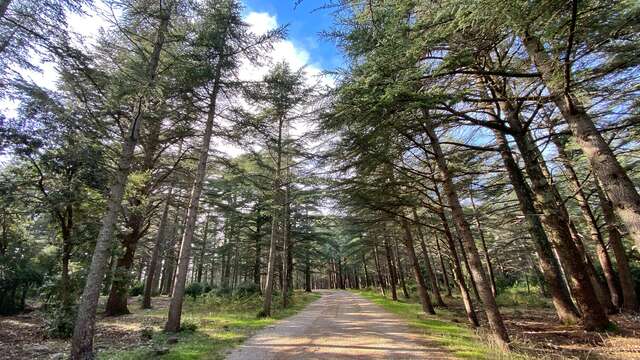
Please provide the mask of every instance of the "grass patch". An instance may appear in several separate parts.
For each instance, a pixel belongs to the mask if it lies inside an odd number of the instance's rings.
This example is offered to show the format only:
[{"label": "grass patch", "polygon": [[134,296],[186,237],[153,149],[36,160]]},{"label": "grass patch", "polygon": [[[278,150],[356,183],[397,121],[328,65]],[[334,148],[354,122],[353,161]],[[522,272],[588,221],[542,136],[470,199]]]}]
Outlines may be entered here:
[{"label": "grass patch", "polygon": [[474,330],[462,324],[452,321],[457,316],[447,309],[437,309],[437,315],[433,316],[426,315],[422,312],[421,307],[418,303],[411,300],[407,301],[403,299],[399,301],[393,301],[373,291],[353,291],[387,310],[407,320],[409,325],[423,331],[426,336],[449,350],[457,357],[465,359],[525,359],[519,355],[503,352],[493,347],[482,339]]},{"label": "grass patch", "polygon": [[[257,330],[274,323],[279,319],[293,315],[311,302],[319,298],[320,294],[300,292],[294,292],[292,299],[292,305],[285,310],[280,307],[281,302],[279,298],[274,298],[272,317],[258,319],[257,315],[262,307],[262,297],[255,295],[241,298],[235,297],[209,295],[193,300],[186,300],[183,309],[182,323],[195,324],[196,329],[192,331],[186,331],[175,334],[165,334],[157,328],[149,345],[126,351],[107,351],[99,353],[99,359],[129,360],[150,359],[180,360],[193,359],[224,359],[225,351],[240,344]],[[152,317],[166,318],[166,309],[150,311],[144,314]],[[177,344],[167,344],[170,337],[177,337]]]},{"label": "grass patch", "polygon": [[528,290],[525,284],[521,283],[517,283],[512,286],[502,289],[498,293],[496,300],[497,304],[502,307],[508,307],[527,308],[547,308],[552,306],[550,300],[540,295],[540,288],[536,285],[532,285]]}]

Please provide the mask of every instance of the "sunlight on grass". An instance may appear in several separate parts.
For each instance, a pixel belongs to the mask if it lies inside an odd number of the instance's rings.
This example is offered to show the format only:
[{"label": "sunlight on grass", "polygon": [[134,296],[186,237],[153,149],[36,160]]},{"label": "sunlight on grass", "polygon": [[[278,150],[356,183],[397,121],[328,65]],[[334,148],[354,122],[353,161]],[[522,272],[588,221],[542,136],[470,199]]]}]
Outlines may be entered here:
[{"label": "sunlight on grass", "polygon": [[[312,293],[296,292],[292,299],[292,305],[286,309],[280,308],[280,299],[274,298],[273,316],[269,318],[258,318],[257,315],[262,306],[262,298],[258,296],[251,296],[244,298],[205,296],[194,301],[190,299],[185,302],[183,313],[183,324],[190,323],[197,325],[197,331],[184,331],[174,335],[164,334],[157,327],[150,344],[139,348],[127,351],[107,351],[99,354],[99,359],[129,360],[150,359],[184,360],[191,359],[223,359],[227,350],[240,344],[256,331],[281,319],[293,315],[311,302],[319,298],[319,294]],[[144,316],[166,318],[166,309],[146,311]],[[172,336],[176,336],[179,341],[173,345],[167,344],[167,339]],[[168,351],[162,354],[163,350]]]},{"label": "sunlight on grass", "polygon": [[451,321],[455,316],[452,312],[446,309],[437,309],[437,315],[430,316],[423,313],[419,304],[414,302],[398,301],[393,301],[373,291],[353,291],[387,310],[407,320],[408,324],[423,331],[426,336],[449,350],[457,357],[467,359],[525,359],[519,355],[502,352],[492,347],[470,328],[464,325]]}]

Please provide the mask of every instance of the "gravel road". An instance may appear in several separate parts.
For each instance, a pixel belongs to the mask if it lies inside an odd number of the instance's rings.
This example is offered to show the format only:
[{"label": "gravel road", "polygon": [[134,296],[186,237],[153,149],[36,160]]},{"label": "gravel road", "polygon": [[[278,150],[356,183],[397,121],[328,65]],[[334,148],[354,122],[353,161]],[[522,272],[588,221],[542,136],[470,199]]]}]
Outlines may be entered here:
[{"label": "gravel road", "polygon": [[366,299],[346,291],[326,291],[321,298],[308,306],[298,314],[260,331],[228,355],[227,360],[316,359],[454,359],[452,355],[412,329],[402,320]]}]

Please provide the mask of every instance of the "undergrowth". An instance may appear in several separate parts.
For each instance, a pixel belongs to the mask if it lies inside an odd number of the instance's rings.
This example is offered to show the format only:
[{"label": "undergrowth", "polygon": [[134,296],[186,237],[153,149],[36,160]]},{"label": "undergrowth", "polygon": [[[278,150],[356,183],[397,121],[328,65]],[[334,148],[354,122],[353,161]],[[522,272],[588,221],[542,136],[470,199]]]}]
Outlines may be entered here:
[{"label": "undergrowth", "polygon": [[[195,299],[186,300],[183,309],[182,324],[188,324],[189,331],[183,331],[177,334],[166,334],[159,329],[153,329],[150,344],[126,351],[106,351],[99,354],[99,359],[129,360],[148,359],[169,359],[173,360],[194,359],[223,359],[226,350],[238,345],[258,330],[273,323],[278,320],[292,315],[320,296],[314,293],[295,292],[292,297],[291,306],[285,310],[280,307],[281,299],[275,297],[273,303],[272,317],[261,318],[257,316],[262,307],[262,297],[254,294],[250,296],[221,296],[211,293]],[[166,318],[166,309],[150,311],[147,316]]]}]

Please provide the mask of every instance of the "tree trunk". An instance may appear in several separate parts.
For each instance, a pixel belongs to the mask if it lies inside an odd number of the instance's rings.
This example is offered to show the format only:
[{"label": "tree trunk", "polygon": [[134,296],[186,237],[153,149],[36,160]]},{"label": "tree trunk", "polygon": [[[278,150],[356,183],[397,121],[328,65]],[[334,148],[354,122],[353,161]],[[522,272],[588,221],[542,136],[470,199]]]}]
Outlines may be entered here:
[{"label": "tree trunk", "polygon": [[154,283],[156,278],[156,274],[160,257],[161,248],[164,240],[168,217],[169,208],[172,197],[173,187],[170,187],[165,202],[165,204],[158,229],[149,266],[148,274],[145,281],[145,285],[142,305],[142,309],[150,309],[152,306],[151,299],[154,288]]},{"label": "tree trunk", "polygon": [[490,285],[484,272],[478,251],[475,244],[469,225],[465,219],[463,210],[458,199],[457,192],[453,183],[451,175],[438,139],[432,126],[429,119],[425,117],[425,130],[431,142],[431,146],[434,152],[434,156],[442,179],[448,204],[450,206],[454,220],[464,246],[464,250],[469,257],[469,263],[471,270],[471,274],[478,285],[478,291],[482,301],[490,326],[494,333],[499,344],[504,347],[507,347],[510,340],[494,297],[491,291]]},{"label": "tree trunk", "polygon": [[[104,276],[105,268],[110,252],[113,234],[119,213],[133,158],[140,131],[141,124],[144,117],[143,110],[144,96],[140,95],[138,107],[140,111],[130,124],[127,135],[122,145],[122,149],[115,178],[111,186],[107,203],[107,210],[103,216],[100,232],[96,241],[96,245],[78,310],[78,315],[76,319],[72,341],[71,358],[75,360],[93,359],[93,338],[95,330],[95,319],[101,283]],[[169,25],[170,13],[165,12],[161,18],[157,32],[153,50],[148,65],[148,81],[150,86],[154,85],[161,52]]]},{"label": "tree trunk", "polygon": [[373,247],[374,255],[374,263],[375,263],[379,286],[381,290],[382,295],[385,296],[386,289],[384,277],[382,271],[380,264],[377,248],[377,244],[374,243]]},{"label": "tree trunk", "polygon": [[571,298],[570,294],[562,277],[562,271],[547,236],[536,210],[530,189],[519,167],[514,159],[506,137],[502,132],[495,130],[494,133],[498,147],[510,180],[519,203],[520,209],[525,217],[527,229],[532,238],[534,244],[545,281],[550,289],[553,304],[560,320],[564,323],[576,323],[579,319],[579,314]]},{"label": "tree trunk", "polygon": [[404,230],[404,243],[406,247],[408,258],[413,269],[420,301],[424,313],[431,314],[436,314],[431,301],[431,300],[427,291],[426,286],[419,263],[418,259],[415,253],[414,242],[409,224],[406,218],[402,216],[401,220],[401,224]]},{"label": "tree trunk", "polygon": [[612,204],[606,196],[600,185],[599,181],[596,179],[595,183],[600,206],[603,214],[608,235],[609,244],[613,250],[616,261],[617,268],[622,294],[622,310],[629,312],[637,312],[640,308],[633,279],[631,273],[628,260],[622,241],[622,239],[617,227],[617,220],[613,210]]},{"label": "tree trunk", "polygon": [[450,283],[449,282],[449,277],[447,273],[445,263],[440,247],[440,241],[437,235],[438,234],[434,234],[435,237],[436,249],[437,250],[442,272],[444,284],[446,288],[447,292],[446,296],[450,297],[452,296]]},{"label": "tree trunk", "polygon": [[403,295],[406,299],[410,298],[406,285],[404,270],[403,264],[402,264],[398,247],[398,243],[396,239],[396,233],[394,232],[393,242],[394,244],[393,252],[395,261],[394,261],[397,266],[399,277],[401,287],[403,291]]},{"label": "tree trunk", "polygon": [[621,304],[621,300],[612,264],[609,256],[601,233],[598,227],[596,218],[588,202],[588,198],[583,189],[583,185],[579,179],[577,174],[565,149],[565,142],[557,136],[553,136],[552,140],[557,149],[559,158],[566,170],[567,176],[571,182],[574,193],[582,213],[592,241],[596,247],[596,252],[605,277],[613,306],[620,308]]},{"label": "tree trunk", "polygon": [[396,286],[397,282],[397,278],[395,269],[392,258],[392,251],[387,239],[387,235],[385,233],[384,238],[384,244],[387,263],[388,268],[389,272],[389,279],[391,290],[392,296],[392,300],[398,301],[397,291]]},{"label": "tree trunk", "polygon": [[568,225],[570,220],[566,215],[566,211],[562,211],[563,204],[558,204],[554,190],[543,173],[538,158],[539,153],[535,144],[531,142],[531,138],[523,130],[518,116],[512,108],[510,103],[502,100],[499,104],[513,131],[513,136],[522,156],[527,173],[531,181],[534,199],[542,213],[540,217],[550,239],[554,244],[571,279],[573,292],[581,313],[584,327],[588,330],[605,329],[608,325],[608,318],[603,308],[599,302],[587,271],[585,262],[577,255],[579,251],[573,239]]},{"label": "tree trunk", "polygon": [[436,299],[436,305],[443,307],[447,305],[444,302],[440,293],[438,281],[433,268],[428,251],[426,246],[425,239],[422,227],[419,223],[419,219],[415,208],[412,208],[413,215],[417,230],[421,248],[429,280],[432,286],[432,290]]},{"label": "tree trunk", "polygon": [[220,85],[222,60],[219,58],[214,71],[213,87],[209,99],[209,105],[206,123],[201,146],[199,150],[200,151],[197,170],[191,192],[186,219],[186,224],[179,253],[177,270],[173,290],[167,321],[164,328],[168,332],[178,332],[180,328],[183,301],[187,275],[191,254],[191,245],[193,240],[197,218],[200,198],[206,174],[208,156],[213,129],[214,120],[216,113],[216,103]]},{"label": "tree trunk", "polygon": [[209,217],[207,214],[206,218],[204,231],[203,238],[203,242],[197,269],[197,274],[196,278],[198,283],[202,282],[203,269],[204,259],[205,254],[207,245],[207,241],[209,225]]},{"label": "tree trunk", "polygon": [[475,204],[473,196],[470,189],[470,198],[474,216],[475,223],[479,234],[487,268],[492,292],[495,298],[497,292],[495,278],[493,267],[491,261],[487,247],[484,235]]},{"label": "tree trunk", "polygon": [[612,203],[615,211],[627,228],[630,236],[638,247],[640,247],[640,196],[633,183],[618,161],[613,152],[596,127],[591,118],[580,101],[572,92],[570,86],[562,86],[563,82],[557,81],[557,75],[561,74],[560,63],[551,58],[547,53],[540,39],[526,32],[520,37],[532,61],[542,76],[543,81],[558,108],[567,122],[576,141],[589,161],[593,172],[599,181],[605,193]]}]

